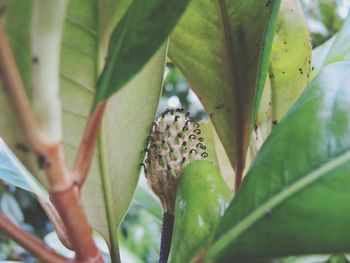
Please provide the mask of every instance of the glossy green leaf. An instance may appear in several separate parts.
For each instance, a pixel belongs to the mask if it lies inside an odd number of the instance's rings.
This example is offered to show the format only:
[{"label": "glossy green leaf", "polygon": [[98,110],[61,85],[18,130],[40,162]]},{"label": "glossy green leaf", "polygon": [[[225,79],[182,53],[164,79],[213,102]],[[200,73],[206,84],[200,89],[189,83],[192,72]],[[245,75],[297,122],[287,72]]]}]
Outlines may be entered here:
[{"label": "glossy green leaf", "polygon": [[270,63],[269,75],[271,80],[272,100],[272,118],[274,122],[278,121],[282,118],[306,87],[309,79],[311,67],[311,46],[309,34],[300,1],[290,0],[282,0],[281,5],[277,28],[272,48]]},{"label": "glossy green leaf", "polygon": [[[140,170],[140,164],[144,156],[141,152],[146,144],[145,139],[149,132],[157,107],[163,81],[166,47],[164,43],[153,57],[147,63],[140,72],[113,96],[109,100],[100,132],[100,136],[90,172],[82,191],[83,204],[90,223],[106,240],[112,251],[111,254],[114,261],[118,262],[117,230],[130,204],[137,182]],[[60,94],[63,114],[63,136],[66,155],[68,164],[72,167],[87,120],[89,116],[95,93],[95,85],[104,64],[104,56],[107,52],[106,48],[111,30],[120,20],[131,1],[127,0],[117,1],[106,0],[102,1],[90,0],[71,0],[68,7],[66,21],[61,50]],[[15,125],[14,117],[2,119],[0,114],[1,125],[0,132],[6,142],[10,142],[10,148],[14,150],[17,143],[23,143],[20,131]],[[13,10],[9,14],[16,15],[15,9],[25,1],[17,1],[8,3],[7,10]],[[36,163],[32,153],[27,153],[31,158],[31,162],[24,162],[31,171],[35,171]],[[11,110],[7,104],[0,104],[1,108],[11,113]],[[6,101],[6,96],[0,95],[1,101]],[[7,32],[17,32],[9,27]]]},{"label": "glossy green leaf", "polygon": [[350,199],[350,194],[347,190],[350,185],[349,177],[350,167],[350,139],[349,135],[350,119],[350,81],[348,77],[350,72],[350,63],[343,62],[330,65],[322,70],[297,101],[286,116],[274,130],[263,146],[256,158],[241,188],[230,205],[220,223],[212,246],[207,255],[211,259],[222,262],[231,258],[254,257],[275,257],[288,255],[334,253],[348,251],[350,244],[350,238],[346,231],[350,218],[350,214],[347,209]]},{"label": "glossy green leaf", "polygon": [[227,186],[216,167],[210,162],[206,160],[200,160],[192,163],[186,166],[181,175],[177,190],[175,211],[174,234],[171,248],[170,263],[177,263],[190,262],[207,246],[219,220],[227,207],[232,197],[232,193]]},{"label": "glossy green leaf", "polygon": [[95,107],[100,102],[105,100],[125,85],[135,74],[139,72],[146,63],[159,48],[166,39],[185,9],[190,0],[183,0],[179,1],[171,0],[166,1],[158,0],[134,0],[119,23],[111,36],[107,58],[107,62],[97,84],[97,90],[94,102]]},{"label": "glossy green leaf", "polygon": [[[172,34],[170,39],[169,52],[170,58],[180,69],[202,102],[212,121],[220,137],[233,165],[239,170],[243,170],[246,151],[249,143],[250,133],[259,103],[267,71],[269,57],[280,1],[237,1],[217,0],[213,1],[199,0],[193,0]],[[252,23],[252,21],[259,21],[259,23]]]}]

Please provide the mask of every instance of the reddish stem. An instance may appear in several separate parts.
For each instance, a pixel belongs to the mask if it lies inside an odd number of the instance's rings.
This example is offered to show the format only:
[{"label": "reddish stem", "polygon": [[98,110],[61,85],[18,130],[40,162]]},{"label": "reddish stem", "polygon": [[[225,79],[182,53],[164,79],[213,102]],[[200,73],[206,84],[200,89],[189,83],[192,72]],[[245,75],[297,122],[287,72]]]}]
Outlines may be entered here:
[{"label": "reddish stem", "polygon": [[95,244],[92,238],[92,232],[87,222],[85,215],[81,206],[79,195],[73,186],[63,191],[56,191],[50,193],[52,197],[54,205],[61,216],[62,221],[66,223],[67,232],[73,249],[76,253],[76,260],[80,262],[103,262],[102,257]]},{"label": "reddish stem", "polygon": [[45,145],[45,143],[40,135],[39,128],[29,102],[27,98],[23,83],[15,61],[14,57],[3,28],[0,22],[0,73],[3,84],[2,86],[7,94],[11,104],[12,105],[20,124],[23,132],[31,149],[37,154],[43,154]]},{"label": "reddish stem", "polygon": [[0,214],[0,228],[4,233],[8,235],[22,246],[27,250],[33,255],[39,259],[44,262],[60,263],[65,262],[71,261],[61,256],[55,252],[41,241],[17,226],[2,214]]},{"label": "reddish stem", "polygon": [[98,137],[99,131],[106,105],[106,101],[98,105],[96,109],[93,113],[88,120],[80,146],[73,169],[73,173],[77,181],[79,188],[82,186],[88,174],[91,164],[93,157],[94,151]]},{"label": "reddish stem", "polygon": [[61,218],[58,213],[56,209],[50,201],[46,201],[38,196],[36,198],[50,220],[62,244],[66,247],[71,250],[73,250],[73,248],[69,239],[65,225],[63,223]]},{"label": "reddish stem", "polygon": [[[66,228],[69,240],[76,254],[76,260],[84,262],[103,262],[101,255],[94,242],[92,236],[92,232],[90,228],[86,217],[84,213],[77,187],[74,186],[70,172],[67,168],[63,152],[63,145],[55,145],[57,146],[48,148],[46,156],[48,159],[47,165],[45,165],[45,171],[52,185],[51,189],[49,191],[54,205]],[[62,180],[62,178],[66,178],[68,180]]]},{"label": "reddish stem", "polygon": [[[83,211],[80,198],[78,194],[78,189],[74,186],[73,177],[66,164],[63,147],[61,143],[49,145],[43,140],[39,131],[36,119],[31,109],[30,104],[25,92],[24,88],[14,57],[7,40],[5,33],[0,23],[0,74],[3,81],[3,86],[8,95],[9,99],[18,119],[25,137],[31,149],[37,154],[40,165],[44,168],[49,182],[49,190],[54,204],[67,230],[68,237],[76,254],[76,259],[80,262],[87,262],[92,263],[103,262],[101,254],[98,250],[93,240],[91,231],[86,217]],[[8,234],[16,240],[22,241],[13,227],[6,228],[5,220],[2,227],[8,230]],[[24,247],[31,251],[33,245],[28,242],[23,242]],[[33,239],[28,233],[24,240]],[[43,262],[56,262],[50,259],[47,259]],[[37,245],[33,248],[37,248],[38,243],[32,243]],[[98,126],[92,128],[98,129]]]}]

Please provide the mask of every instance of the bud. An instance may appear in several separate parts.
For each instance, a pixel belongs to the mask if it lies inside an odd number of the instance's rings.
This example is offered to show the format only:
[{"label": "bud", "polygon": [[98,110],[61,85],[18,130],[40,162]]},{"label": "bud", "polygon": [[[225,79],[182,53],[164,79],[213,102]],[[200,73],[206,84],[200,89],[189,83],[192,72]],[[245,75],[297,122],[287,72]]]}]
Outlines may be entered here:
[{"label": "bud", "polygon": [[183,109],[166,109],[157,119],[153,124],[150,136],[148,136],[149,142],[148,148],[145,150],[147,154],[143,164],[145,173],[148,183],[154,192],[160,199],[164,212],[168,212],[173,213],[175,204],[176,188],[182,169],[190,162],[205,158],[209,155],[205,151],[204,139],[202,138],[198,123],[192,123],[189,113],[185,113]]}]

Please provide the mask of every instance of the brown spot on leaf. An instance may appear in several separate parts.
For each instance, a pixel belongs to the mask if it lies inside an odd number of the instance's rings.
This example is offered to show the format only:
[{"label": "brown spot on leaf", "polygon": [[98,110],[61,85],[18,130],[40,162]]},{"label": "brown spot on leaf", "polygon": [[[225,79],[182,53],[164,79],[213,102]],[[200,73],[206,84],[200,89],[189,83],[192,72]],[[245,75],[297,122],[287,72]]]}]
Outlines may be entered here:
[{"label": "brown spot on leaf", "polygon": [[39,62],[39,58],[37,56],[33,56],[32,58],[32,62],[33,64],[37,64]]},{"label": "brown spot on leaf", "polygon": [[223,109],[225,105],[223,104],[225,103],[219,102],[221,103],[218,103],[215,105],[215,109]]},{"label": "brown spot on leaf", "polygon": [[30,151],[28,147],[24,144],[22,143],[17,143],[15,146],[16,149],[24,153],[28,153]]}]

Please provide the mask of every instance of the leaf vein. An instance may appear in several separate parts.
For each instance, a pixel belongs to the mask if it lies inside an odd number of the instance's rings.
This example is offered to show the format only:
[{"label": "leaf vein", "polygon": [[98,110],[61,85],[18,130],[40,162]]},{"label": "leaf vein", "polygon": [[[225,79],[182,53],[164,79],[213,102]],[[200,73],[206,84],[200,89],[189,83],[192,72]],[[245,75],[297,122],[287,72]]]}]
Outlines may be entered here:
[{"label": "leaf vein", "polygon": [[350,161],[350,151],[346,151],[338,156],[334,159],[320,166],[292,184],[268,200],[257,209],[249,214],[235,226],[224,235],[217,241],[214,244],[208,253],[208,258],[213,258],[220,253],[220,251],[226,247],[230,243],[235,239],[237,239],[242,233],[248,229],[268,212],[274,208],[279,205],[288,198],[300,191],[304,189],[312,183],[316,181],[321,178],[333,169],[349,161]]}]

